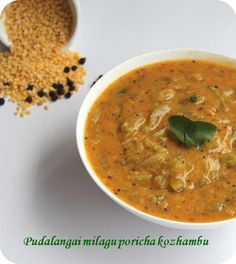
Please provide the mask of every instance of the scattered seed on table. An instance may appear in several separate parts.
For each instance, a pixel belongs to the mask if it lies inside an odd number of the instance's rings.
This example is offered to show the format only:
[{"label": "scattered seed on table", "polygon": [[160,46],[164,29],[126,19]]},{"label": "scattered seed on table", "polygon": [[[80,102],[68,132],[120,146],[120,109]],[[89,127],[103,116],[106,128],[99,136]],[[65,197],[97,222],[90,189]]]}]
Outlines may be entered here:
[{"label": "scattered seed on table", "polygon": [[28,103],[32,103],[33,101],[32,97],[30,96],[28,97],[27,97],[25,101]]},{"label": "scattered seed on table", "polygon": [[70,91],[74,91],[75,89],[75,87],[73,81],[71,81],[68,77],[67,79],[67,84],[69,88]]},{"label": "scattered seed on table", "polygon": [[70,98],[72,94],[69,92],[68,91],[65,95],[65,98],[68,99]]},{"label": "scattered seed on table", "polygon": [[84,57],[82,58],[80,58],[78,63],[81,65],[84,65],[86,62],[86,58]]},{"label": "scattered seed on table", "polygon": [[69,91],[74,91],[75,90],[75,86],[73,84],[69,86]]},{"label": "scattered seed on table", "polygon": [[70,67],[65,67],[64,70],[65,73],[69,73],[70,71]]},{"label": "scattered seed on table", "polygon": [[73,65],[71,68],[72,71],[76,71],[77,70],[77,66]]},{"label": "scattered seed on table", "polygon": [[68,86],[74,83],[73,82],[71,79],[68,78],[66,79],[67,83]]},{"label": "scattered seed on table", "polygon": [[0,106],[3,106],[5,103],[5,99],[4,98],[0,98]]}]

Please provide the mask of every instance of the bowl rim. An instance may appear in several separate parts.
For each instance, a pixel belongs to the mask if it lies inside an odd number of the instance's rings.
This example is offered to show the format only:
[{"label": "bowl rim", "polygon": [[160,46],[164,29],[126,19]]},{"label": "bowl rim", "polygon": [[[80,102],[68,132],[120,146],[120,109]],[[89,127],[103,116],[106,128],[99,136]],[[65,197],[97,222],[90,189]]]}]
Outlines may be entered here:
[{"label": "bowl rim", "polygon": [[65,51],[69,50],[74,43],[76,39],[78,39],[79,34],[80,30],[80,26],[79,28],[81,17],[81,10],[80,1],[78,0],[68,0],[68,2],[70,6],[71,10],[73,13],[73,22],[71,34],[69,41],[67,42],[63,48],[63,51]]},{"label": "bowl rim", "polygon": [[133,214],[147,221],[164,226],[178,229],[193,230],[197,230],[217,228],[231,223],[236,222],[236,218],[233,218],[219,221],[205,222],[193,222],[195,223],[171,220],[159,217],[146,213],[136,208],[117,197],[98,177],[95,172],[87,157],[84,142],[84,135],[87,116],[91,108],[96,100],[108,87],[112,83],[120,77],[133,70],[141,67],[145,65],[161,62],[185,59],[193,60],[195,59],[206,60],[235,67],[236,67],[236,58],[225,55],[221,53],[198,49],[168,49],[144,54],[130,59],[120,64],[111,70],[95,83],[86,96],[80,108],[77,120],[76,131],[76,135],[77,145],[81,160],[89,175],[105,194],[118,204]]}]

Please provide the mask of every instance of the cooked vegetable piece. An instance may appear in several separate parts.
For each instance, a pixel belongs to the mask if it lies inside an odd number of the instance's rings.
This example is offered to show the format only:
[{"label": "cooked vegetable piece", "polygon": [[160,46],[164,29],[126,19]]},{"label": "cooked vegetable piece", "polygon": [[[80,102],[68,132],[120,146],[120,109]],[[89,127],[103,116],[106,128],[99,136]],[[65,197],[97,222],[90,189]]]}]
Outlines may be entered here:
[{"label": "cooked vegetable piece", "polygon": [[225,205],[224,203],[217,202],[209,205],[208,205],[207,209],[210,211],[216,212],[220,212],[224,209]]},{"label": "cooked vegetable piece", "polygon": [[165,195],[163,194],[158,194],[151,197],[152,202],[156,205],[158,205],[164,209],[168,208],[168,204],[165,198]]},{"label": "cooked vegetable piece", "polygon": [[223,93],[224,95],[228,97],[232,95],[234,92],[234,90],[232,89],[227,89],[229,90],[225,90]]},{"label": "cooked vegetable piece", "polygon": [[184,182],[183,180],[178,178],[174,178],[173,180],[172,178],[169,184],[173,191],[178,192],[180,192],[184,190],[185,186]]},{"label": "cooked vegetable piece", "polygon": [[160,149],[159,153],[158,153],[154,155],[153,155],[139,164],[141,167],[145,167],[149,166],[158,165],[162,163],[166,162],[166,160],[168,157],[168,151],[164,149]]},{"label": "cooked vegetable piece", "polygon": [[163,105],[153,110],[153,112],[151,114],[149,122],[149,125],[145,127],[145,131],[148,132],[150,132],[156,129],[159,125],[162,119],[171,109],[168,105]]},{"label": "cooked vegetable piece", "polygon": [[158,143],[152,140],[147,137],[144,139],[144,145],[149,148],[155,151],[159,151],[161,147]]},{"label": "cooked vegetable piece", "polygon": [[129,134],[135,131],[139,130],[140,127],[144,124],[146,119],[145,118],[142,114],[139,115],[134,117],[132,120],[124,122],[121,128],[122,131],[127,133]]},{"label": "cooked vegetable piece", "polygon": [[209,88],[213,93],[219,101],[220,103],[220,108],[225,111],[226,109],[227,111],[226,103],[224,98],[218,88],[219,87],[214,86],[210,86]]},{"label": "cooked vegetable piece", "polygon": [[221,138],[217,135],[216,141],[217,145],[218,146],[214,149],[211,148],[209,152],[212,153],[216,153],[214,152],[221,153],[226,153],[231,152],[232,148],[232,146],[230,142],[227,142],[232,140],[230,139],[232,134],[232,128],[231,126],[227,126],[226,128],[225,126],[226,132],[224,133],[224,137],[221,141]]},{"label": "cooked vegetable piece", "polygon": [[153,175],[149,173],[144,173],[136,172],[132,174],[131,173],[131,177],[133,180],[142,181],[150,180],[151,179]]},{"label": "cooked vegetable piece", "polygon": [[159,137],[165,134],[166,128],[164,128],[156,132],[155,133],[154,135],[158,137]]},{"label": "cooked vegetable piece", "polygon": [[174,177],[178,177],[184,180],[185,182],[186,177],[191,173],[194,167],[194,165],[190,163],[184,158],[180,155],[179,155],[172,157],[169,161],[168,159],[168,163],[170,175],[171,175]]},{"label": "cooked vegetable piece", "polygon": [[200,182],[199,185],[202,186],[206,185],[211,183],[211,180],[205,177],[203,177]]},{"label": "cooked vegetable piece", "polygon": [[158,175],[160,176],[155,176],[154,179],[155,186],[157,186],[158,188],[162,188],[161,189],[166,187],[167,181],[167,177],[168,179],[167,175]]},{"label": "cooked vegetable piece", "polygon": [[206,172],[204,176],[204,178],[210,182],[213,180],[217,179],[219,177],[219,173],[221,165],[219,160],[218,159],[214,159],[209,157],[207,157],[206,162]]},{"label": "cooked vegetable piece", "polygon": [[163,101],[169,100],[173,98],[175,94],[175,90],[171,89],[165,89],[160,92],[159,93],[159,99]]}]

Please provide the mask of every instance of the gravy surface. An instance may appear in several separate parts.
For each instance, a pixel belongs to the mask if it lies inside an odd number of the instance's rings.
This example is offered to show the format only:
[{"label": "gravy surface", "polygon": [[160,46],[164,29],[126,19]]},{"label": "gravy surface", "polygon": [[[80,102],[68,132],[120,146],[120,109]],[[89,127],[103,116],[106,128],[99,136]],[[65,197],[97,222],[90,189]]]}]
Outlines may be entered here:
[{"label": "gravy surface", "polygon": [[[88,158],[95,172],[104,184],[123,201],[142,211],[152,215],[171,220],[189,222],[206,222],[217,221],[236,217],[236,75],[236,69],[207,61],[180,60],[153,64],[139,68],[123,76],[110,85],[95,102],[88,115],[85,131],[85,145]],[[170,132],[168,118],[173,115],[181,115],[195,121],[202,121],[214,124],[217,128],[217,132],[211,141],[200,147],[188,147],[176,139]]]}]

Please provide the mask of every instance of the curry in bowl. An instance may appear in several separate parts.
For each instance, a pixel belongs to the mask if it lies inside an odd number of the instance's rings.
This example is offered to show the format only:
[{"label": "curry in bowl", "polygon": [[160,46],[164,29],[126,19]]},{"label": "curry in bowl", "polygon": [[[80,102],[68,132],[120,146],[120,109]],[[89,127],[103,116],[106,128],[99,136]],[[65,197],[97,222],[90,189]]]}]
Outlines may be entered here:
[{"label": "curry in bowl", "polygon": [[197,223],[218,221],[236,217],[236,73],[236,69],[223,65],[204,60],[176,60],[146,65],[134,70],[121,77],[111,84],[96,100],[89,112],[84,133],[85,148],[87,157],[95,173],[107,188],[126,203],[148,214],[162,218],[176,221]]}]

